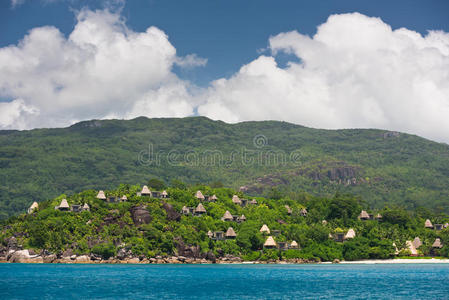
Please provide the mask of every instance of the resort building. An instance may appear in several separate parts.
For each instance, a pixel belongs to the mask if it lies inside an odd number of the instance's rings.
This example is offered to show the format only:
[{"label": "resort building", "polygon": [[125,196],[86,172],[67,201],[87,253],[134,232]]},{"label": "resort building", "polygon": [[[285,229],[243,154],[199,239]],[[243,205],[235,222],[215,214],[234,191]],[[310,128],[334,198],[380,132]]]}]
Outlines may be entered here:
[{"label": "resort building", "polygon": [[235,239],[237,235],[236,234],[233,228],[231,227],[230,226],[227,230],[225,235],[226,239]]},{"label": "resort building", "polygon": [[202,204],[203,203],[199,203],[197,207],[195,208],[194,215],[196,216],[200,216],[206,213],[206,210]]},{"label": "resort building", "polygon": [[241,201],[237,195],[233,195],[232,200],[233,203],[237,205],[241,205],[242,203]]},{"label": "resort building", "polygon": [[351,227],[347,232],[344,237],[345,241],[347,239],[351,239],[355,237],[356,236],[355,232]]},{"label": "resort building", "polygon": [[257,205],[257,200],[256,199],[252,199],[249,203],[253,205]]},{"label": "resort building", "polygon": [[150,190],[149,190],[148,186],[144,185],[140,193],[141,196],[150,196],[152,195]]},{"label": "resort building", "polygon": [[369,214],[364,210],[363,209],[358,217],[361,220],[369,220],[370,218]]},{"label": "resort building", "polygon": [[289,248],[292,249],[299,249],[299,244],[295,241],[293,240],[291,243]]},{"label": "resort building", "polygon": [[106,198],[105,194],[103,190],[100,190],[97,195],[96,198],[97,198],[101,200],[106,200]]},{"label": "resort building", "polygon": [[286,211],[287,209],[287,214],[290,215],[292,214],[292,209],[288,206],[290,205],[285,205]]},{"label": "resort building", "polygon": [[30,214],[34,212],[34,211],[38,209],[39,206],[37,202],[35,200],[30,207],[29,207],[27,211],[29,215]]},{"label": "resort building", "polygon": [[422,244],[422,242],[419,237],[415,237],[415,238],[412,243],[415,248],[418,249]]},{"label": "resort building", "polygon": [[168,195],[167,191],[165,189],[163,192],[162,190],[161,197],[161,198],[166,199],[164,198],[169,198]]},{"label": "resort building", "polygon": [[409,251],[411,256],[418,256],[418,252],[416,248],[413,244],[412,241],[406,241],[406,246]]},{"label": "resort building", "polygon": [[123,202],[126,202],[128,199],[126,195],[124,195],[119,199]]},{"label": "resort building", "polygon": [[425,228],[433,229],[433,225],[431,221],[428,219],[425,221],[424,227],[425,225]]},{"label": "resort building", "polygon": [[263,224],[261,228],[260,227],[260,232],[264,234],[270,234],[270,230],[266,224]]},{"label": "resort building", "polygon": [[272,236],[268,236],[268,237],[265,242],[263,246],[266,249],[273,249],[277,248],[277,245],[273,237]]},{"label": "resort building", "polygon": [[300,211],[300,215],[303,217],[306,217],[308,212],[307,212],[306,208],[302,208]]},{"label": "resort building", "polygon": [[434,224],[434,229],[438,231],[443,230],[444,226],[443,224]]},{"label": "resort building", "polygon": [[90,211],[90,208],[88,204],[86,203],[85,203],[82,208],[83,211]]},{"label": "resort building", "polygon": [[233,221],[233,217],[230,213],[229,211],[226,211],[221,219],[223,221]]},{"label": "resort building", "polygon": [[56,210],[65,211],[69,211],[70,209],[70,208],[66,199],[62,199],[60,205],[55,207]]},{"label": "resort building", "polygon": [[198,190],[195,195],[195,198],[199,199],[201,201],[205,200],[205,198],[201,191],[199,190]]},{"label": "resort building", "polygon": [[432,243],[432,248],[437,248],[441,249],[443,246],[442,242],[441,242],[440,238],[436,238],[433,244]]},{"label": "resort building", "polygon": [[218,200],[217,196],[215,194],[211,196],[211,198],[210,196],[208,200],[212,202],[214,202]]}]

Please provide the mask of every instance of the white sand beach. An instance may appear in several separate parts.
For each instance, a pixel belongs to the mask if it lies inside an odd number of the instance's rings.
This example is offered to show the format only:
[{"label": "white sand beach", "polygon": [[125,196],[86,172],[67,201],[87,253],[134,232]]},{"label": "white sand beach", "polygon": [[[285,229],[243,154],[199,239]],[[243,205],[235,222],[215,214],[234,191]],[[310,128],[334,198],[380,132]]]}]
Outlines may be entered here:
[{"label": "white sand beach", "polygon": [[449,259],[439,259],[432,258],[428,259],[398,259],[376,260],[371,260],[349,261],[343,261],[339,263],[341,264],[445,264],[449,263]]}]

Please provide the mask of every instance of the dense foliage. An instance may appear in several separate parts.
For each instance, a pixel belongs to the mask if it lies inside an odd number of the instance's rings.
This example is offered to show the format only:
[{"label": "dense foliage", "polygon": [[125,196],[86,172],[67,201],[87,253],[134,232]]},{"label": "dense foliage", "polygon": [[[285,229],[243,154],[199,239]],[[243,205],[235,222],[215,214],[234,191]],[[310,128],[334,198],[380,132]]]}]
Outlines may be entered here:
[{"label": "dense foliage", "polygon": [[449,199],[449,146],[406,134],[397,134],[376,130],[318,130],[281,122],[270,121],[229,124],[200,117],[177,119],[148,119],[143,117],[128,121],[110,120],[82,122],[64,129],[39,129],[27,131],[0,131],[0,219],[24,211],[32,201],[41,201],[55,197],[61,192],[71,194],[88,189],[112,188],[121,183],[146,184],[149,178],[158,178],[159,184],[170,183],[175,177],[189,184],[207,183],[216,187],[224,186],[238,189],[242,185],[248,186],[248,193],[278,198],[288,195],[292,199],[302,191],[329,197],[337,191],[354,193],[362,196],[372,208],[380,208],[387,204],[397,204],[412,210],[420,206],[447,211]]},{"label": "dense foliage", "polygon": [[[54,209],[66,195],[61,195],[54,199],[41,202],[37,211],[11,218],[2,225],[0,241],[5,247],[10,236],[15,236],[23,247],[61,253],[69,249],[76,254],[86,254],[93,253],[105,258],[113,257],[121,250],[131,251],[133,255],[149,257],[178,254],[178,245],[199,246],[201,253],[211,252],[218,257],[228,254],[239,256],[247,260],[260,260],[301,258],[311,260],[331,261],[335,259],[349,260],[391,258],[396,252],[393,242],[399,250],[405,248],[406,241],[419,237],[424,244],[419,248],[420,254],[449,256],[449,229],[437,231],[423,227],[425,220],[443,224],[449,220],[448,216],[442,213],[436,215],[423,207],[410,212],[398,207],[388,207],[372,212],[382,214],[384,220],[359,220],[358,216],[363,205],[358,198],[345,194],[338,193],[328,199],[304,194],[295,198],[283,197],[277,200],[257,197],[257,203],[243,207],[230,201],[236,191],[226,188],[212,188],[208,186],[195,186],[189,189],[168,188],[170,199],[162,199],[135,195],[140,189],[139,185],[120,185],[117,189],[106,191],[107,196],[127,196],[128,202],[110,203],[96,198],[97,191],[89,190],[67,197],[69,205],[88,203],[91,211],[75,212],[63,212]],[[201,202],[193,196],[198,189],[207,195],[217,194],[217,202],[202,202],[208,213],[201,216],[184,215],[176,216],[183,206],[195,207]],[[277,243],[297,241],[301,248],[282,251],[275,249],[262,249],[267,236],[259,231],[263,224],[267,224]],[[238,236],[234,239],[214,240],[208,237],[208,231],[225,231],[232,226]],[[137,222],[132,214],[135,207],[144,207],[150,216],[146,222]],[[226,210],[237,216],[245,215],[246,221],[240,223],[220,220]],[[350,228],[354,229],[356,236],[343,242],[334,241],[334,234],[347,232]],[[441,249],[432,249],[432,244],[438,236],[445,247]],[[308,212],[305,217],[300,213],[304,207]],[[172,210],[167,210],[167,204],[172,205]],[[408,255],[404,249],[400,254]],[[287,205],[293,210],[288,213]],[[183,182],[176,181],[177,186]]]}]

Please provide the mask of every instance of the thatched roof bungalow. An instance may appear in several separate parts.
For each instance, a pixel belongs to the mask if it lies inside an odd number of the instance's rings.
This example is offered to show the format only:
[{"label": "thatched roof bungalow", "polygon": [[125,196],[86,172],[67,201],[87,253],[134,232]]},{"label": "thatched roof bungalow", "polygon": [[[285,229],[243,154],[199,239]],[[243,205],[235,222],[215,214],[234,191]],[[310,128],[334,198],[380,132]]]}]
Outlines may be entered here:
[{"label": "thatched roof bungalow", "polygon": [[232,200],[233,203],[239,205],[243,204],[242,203],[240,199],[237,195],[233,195]]},{"label": "thatched roof bungalow", "polygon": [[351,228],[347,231],[347,232],[344,237],[345,241],[347,239],[351,239],[355,237],[356,235],[355,231]]},{"label": "thatched roof bungalow", "polygon": [[413,256],[418,256],[418,252],[416,248],[413,244],[412,241],[406,241],[406,246],[409,251],[410,251],[410,255]]},{"label": "thatched roof bungalow", "polygon": [[260,227],[260,232],[266,234],[270,234],[270,230],[266,224],[263,224],[261,228]]},{"label": "thatched roof bungalow", "polygon": [[141,191],[141,196],[151,196],[152,194],[150,190],[147,185],[144,185]]},{"label": "thatched roof bungalow", "polygon": [[256,199],[252,199],[249,203],[253,205],[257,205],[257,203],[258,203]]},{"label": "thatched roof bungalow", "polygon": [[97,195],[96,198],[97,198],[101,200],[106,200],[106,198],[105,194],[103,190],[100,190]]},{"label": "thatched roof bungalow", "polygon": [[85,203],[82,208],[83,211],[90,211],[90,206],[86,203]]},{"label": "thatched roof bungalow", "polygon": [[223,221],[233,221],[233,217],[230,213],[229,211],[226,211],[221,219]]},{"label": "thatched roof bungalow", "polygon": [[30,207],[29,207],[27,211],[29,215],[30,214],[36,210],[37,210],[39,206],[37,202],[35,200]]},{"label": "thatched roof bungalow", "polygon": [[219,199],[217,197],[215,194],[213,195],[210,197],[209,196],[209,201],[214,202]]},{"label": "thatched roof bungalow", "polygon": [[203,203],[199,203],[197,207],[196,207],[194,212],[196,216],[197,215],[201,215],[206,213],[206,210],[202,204]]},{"label": "thatched roof bungalow", "polygon": [[290,244],[290,249],[299,249],[299,244],[295,241],[293,240]]},{"label": "thatched roof bungalow", "polygon": [[237,235],[236,234],[233,228],[231,227],[230,226],[227,230],[225,235],[226,239],[232,239],[236,238]]},{"label": "thatched roof bungalow", "polygon": [[119,199],[123,202],[126,202],[128,199],[126,195],[124,195]]},{"label": "thatched roof bungalow", "polygon": [[433,226],[432,222],[428,219],[426,220],[424,226],[425,224],[425,228],[433,228]]},{"label": "thatched roof bungalow", "polygon": [[196,198],[202,201],[202,200],[206,199],[205,198],[203,194],[199,189],[195,194],[195,198]]},{"label": "thatched roof bungalow", "polygon": [[419,237],[415,237],[412,243],[415,248],[418,249],[422,244],[422,242]]},{"label": "thatched roof bungalow", "polygon": [[440,238],[436,238],[433,244],[432,245],[433,248],[440,248],[440,250],[443,246],[442,242],[441,242]]},{"label": "thatched roof bungalow", "polygon": [[363,209],[358,217],[361,220],[369,220],[370,218],[369,214],[364,210]]},{"label": "thatched roof bungalow", "polygon": [[70,209],[70,207],[66,199],[62,199],[60,205],[55,208],[61,211],[69,211]]},{"label": "thatched roof bungalow", "polygon": [[285,205],[286,211],[287,209],[287,214],[290,215],[292,214],[292,210],[289,205]]},{"label": "thatched roof bungalow", "polygon": [[272,249],[277,247],[277,245],[273,237],[272,236],[268,236],[268,237],[265,242],[263,246],[264,248],[268,249]]},{"label": "thatched roof bungalow", "polygon": [[308,212],[306,208],[302,208],[300,211],[300,215],[304,217],[306,217]]},{"label": "thatched roof bungalow", "polygon": [[161,197],[164,198],[168,198],[168,194],[166,190],[164,190],[163,192],[162,190]]}]

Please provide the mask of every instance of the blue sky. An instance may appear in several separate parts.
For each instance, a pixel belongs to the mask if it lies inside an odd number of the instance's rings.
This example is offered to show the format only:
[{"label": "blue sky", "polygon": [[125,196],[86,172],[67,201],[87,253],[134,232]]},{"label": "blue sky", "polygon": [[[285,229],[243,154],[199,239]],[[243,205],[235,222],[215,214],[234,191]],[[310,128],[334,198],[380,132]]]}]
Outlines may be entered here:
[{"label": "blue sky", "polygon": [[[126,1],[122,11],[129,27],[136,31],[143,31],[150,26],[156,26],[164,31],[169,37],[170,42],[175,46],[179,55],[194,53],[209,60],[205,67],[186,70],[174,69],[177,74],[202,86],[207,85],[211,80],[232,75],[244,64],[248,63],[260,55],[258,50],[266,48],[268,38],[281,32],[296,30],[304,34],[313,35],[316,31],[317,26],[325,22],[329,15],[338,13],[359,12],[368,16],[379,17],[394,28],[404,27],[424,34],[429,30],[440,30],[449,31],[449,1],[445,0],[378,0],[374,1],[356,0],[286,1],[251,0],[247,1],[236,0],[222,1],[201,0],[194,1],[149,0]],[[67,34],[72,31],[76,21],[73,11],[87,6],[93,9],[105,8],[105,1],[49,0],[29,0],[13,8],[10,1],[0,1],[0,47],[16,43],[32,28],[51,24]],[[285,60],[281,57],[277,57],[282,64]]]},{"label": "blue sky", "polygon": [[95,1],[63,0],[0,0],[0,129],[24,129],[67,126],[82,120],[111,118],[128,119],[140,116],[153,117],[181,117],[201,115],[231,123],[252,120],[281,120],[310,127],[331,129],[346,128],[376,128],[411,133],[445,143],[449,141],[449,0],[398,0],[394,1],[334,0],[312,1],[236,1],[109,0]]}]

